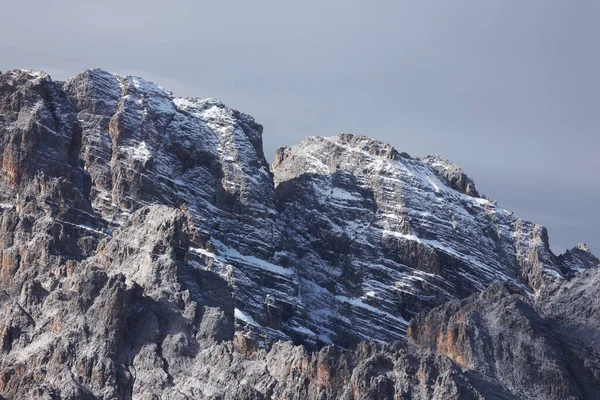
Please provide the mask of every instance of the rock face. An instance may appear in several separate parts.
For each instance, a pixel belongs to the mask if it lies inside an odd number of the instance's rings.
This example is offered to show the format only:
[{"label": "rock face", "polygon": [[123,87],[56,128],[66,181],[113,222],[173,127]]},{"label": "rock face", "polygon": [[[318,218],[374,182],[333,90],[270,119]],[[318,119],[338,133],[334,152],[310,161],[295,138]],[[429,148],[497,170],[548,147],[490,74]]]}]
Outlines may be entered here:
[{"label": "rock face", "polygon": [[214,99],[182,98],[138,77],[123,77],[91,69],[65,82],[55,82],[44,72],[15,70],[0,74],[0,316],[0,398],[95,399],[209,398],[214,399],[370,399],[593,398],[599,389],[599,260],[582,244],[558,257],[551,252],[544,227],[522,220],[479,195],[472,180],[457,166],[438,156],[415,159],[371,138],[344,134],[331,138],[311,138],[292,147],[279,149],[270,169],[262,151],[262,127],[249,116],[230,109]]},{"label": "rock face", "polygon": [[[580,341],[574,341],[568,331],[573,327],[558,322],[556,317],[545,318],[539,313],[538,308],[546,309],[552,300],[542,296],[532,299],[524,289],[511,283],[493,284],[484,292],[461,301],[453,301],[426,314],[421,314],[412,320],[409,326],[409,339],[420,348],[447,356],[464,369],[477,371],[487,380],[495,383],[521,398],[536,399],[594,399],[600,391],[600,356],[595,349],[584,347]],[[587,305],[576,303],[570,309],[580,314]],[[598,269],[593,272],[597,280]]]},{"label": "rock face", "polygon": [[478,195],[473,182],[455,165],[440,157],[427,157],[421,160],[402,155],[389,146],[366,137],[343,134],[332,138],[311,138],[292,147],[280,149],[272,166],[281,216],[288,235],[288,246],[293,249],[303,302],[313,309],[305,323],[325,341],[350,345],[362,340],[374,339],[386,342],[404,337],[407,321],[417,313],[456,298],[462,298],[482,290],[495,281],[516,280],[538,291],[548,282],[561,281],[579,268],[589,268],[598,262],[581,262],[578,252],[557,259],[550,250],[545,228],[519,218]]}]

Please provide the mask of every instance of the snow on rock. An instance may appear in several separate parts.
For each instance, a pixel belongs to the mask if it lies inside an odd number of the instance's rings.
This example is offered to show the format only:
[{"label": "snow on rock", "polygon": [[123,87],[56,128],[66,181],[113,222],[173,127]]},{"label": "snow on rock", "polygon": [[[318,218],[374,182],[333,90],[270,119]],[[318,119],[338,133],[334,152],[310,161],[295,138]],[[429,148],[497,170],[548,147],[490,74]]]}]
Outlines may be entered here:
[{"label": "snow on rock", "polygon": [[[81,185],[76,192],[82,202],[68,211],[80,214],[79,220],[63,216],[55,221],[70,231],[137,249],[128,263],[117,263],[129,282],[151,289],[158,269],[172,264],[166,259],[153,259],[154,250],[138,238],[152,233],[133,229],[131,235],[112,236],[112,231],[132,229],[130,223],[139,210],[158,205],[179,210],[189,217],[191,240],[184,250],[186,260],[197,269],[215,271],[233,287],[235,307],[256,322],[246,327],[268,343],[283,338],[318,346],[332,342],[351,347],[368,338],[384,342],[405,338],[406,322],[417,313],[452,299],[465,297],[498,280],[519,280],[537,290],[545,280],[559,280],[594,263],[580,248],[557,260],[548,248],[547,234],[542,227],[522,220],[479,195],[472,180],[457,166],[439,155],[415,159],[371,138],[344,134],[331,138],[312,137],[291,147],[279,149],[272,167],[265,160],[262,147],[262,127],[251,116],[241,113],[212,98],[182,98],[140,77],[115,75],[95,68],[82,73],[58,87],[43,73],[15,71],[10,76],[29,85],[48,85],[49,97],[60,99],[47,106],[42,98],[31,103],[31,123],[47,133],[57,156],[41,168],[53,176],[76,176]],[[79,155],[67,155],[73,132],[81,132]],[[51,110],[63,110],[57,124]],[[69,167],[81,158],[83,169]],[[149,226],[160,230],[160,224],[153,219]],[[21,204],[7,196],[5,204]],[[90,189],[82,184],[89,174]],[[86,251],[95,252],[92,243]],[[13,208],[0,206],[8,213]]]},{"label": "snow on rock", "polygon": [[148,162],[151,158],[151,154],[145,142],[142,141],[138,144],[134,146],[122,146],[119,150],[127,154],[134,160],[140,161],[144,163]]},{"label": "snow on rock", "polygon": [[[503,397],[595,398],[599,385],[594,374],[598,361],[598,259],[582,244],[557,257],[551,253],[545,228],[514,216],[478,194],[473,183],[459,167],[438,156],[415,159],[371,138],[344,134],[329,138],[313,137],[292,147],[279,149],[270,169],[262,151],[262,127],[252,118],[213,99],[181,98],[140,77],[123,77],[93,68],[59,84],[43,73],[15,70],[0,74],[1,219],[2,225],[0,279],[0,398],[297,398],[401,398],[430,399]],[[505,351],[515,336],[524,358]],[[406,344],[407,334],[420,349]],[[496,368],[503,359],[510,368]]]},{"label": "snow on rock", "polygon": [[[294,263],[301,279],[313,281],[320,289],[316,294],[312,286],[300,285],[300,293],[306,308],[322,309],[328,306],[338,310],[344,318],[329,317],[330,323],[326,328],[336,332],[338,339],[346,343],[370,338],[387,341],[403,337],[408,319],[424,309],[429,309],[453,298],[462,298],[485,288],[493,281],[514,280],[527,283],[536,290],[547,281],[562,280],[566,275],[548,246],[547,233],[543,227],[520,219],[478,195],[474,183],[458,166],[439,156],[429,156],[421,160],[399,153],[390,146],[367,137],[341,134],[331,138],[312,137],[293,146],[279,149],[272,169],[279,199],[281,217],[296,255]],[[313,320],[309,312],[308,325],[317,333],[328,334],[320,317]],[[361,293],[369,293],[376,288],[377,295],[356,300]],[[395,326],[386,323],[385,315],[399,319]],[[365,313],[365,307],[371,307],[379,312]]]},{"label": "snow on rock", "polygon": [[237,308],[234,309],[234,314],[235,318],[242,321],[247,324],[251,325],[255,327],[260,327],[260,323],[259,325],[253,318]]}]

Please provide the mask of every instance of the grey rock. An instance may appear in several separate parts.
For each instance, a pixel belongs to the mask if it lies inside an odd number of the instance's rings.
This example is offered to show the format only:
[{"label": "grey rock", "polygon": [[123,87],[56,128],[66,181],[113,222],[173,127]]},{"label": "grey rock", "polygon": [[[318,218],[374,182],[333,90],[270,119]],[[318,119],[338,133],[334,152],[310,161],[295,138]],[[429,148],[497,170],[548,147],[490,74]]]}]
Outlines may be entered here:
[{"label": "grey rock", "polygon": [[[595,399],[600,390],[600,355],[596,350],[587,348],[569,332],[570,327],[549,313],[538,313],[536,308],[548,309],[546,296],[534,297],[521,287],[506,282],[492,285],[482,293],[460,301],[454,301],[435,309],[428,313],[420,314],[411,321],[408,332],[409,340],[424,350],[446,355],[465,370],[477,371],[489,381],[498,384],[519,398],[538,399]],[[573,302],[569,310],[580,315],[589,306],[583,302]],[[570,291],[570,283],[566,283],[562,290]]]},{"label": "grey rock", "polygon": [[461,167],[452,163],[448,159],[435,155],[437,156],[428,156],[423,158],[422,161],[428,165],[440,179],[442,179],[449,187],[474,197],[480,197],[480,196],[475,187],[474,181],[465,174]]},{"label": "grey rock", "polygon": [[599,259],[591,253],[589,247],[584,243],[579,243],[573,248],[567,251],[563,254],[559,256],[559,261],[565,274],[572,277],[584,270],[596,267],[600,265],[600,259]]},{"label": "grey rock", "polygon": [[43,71],[11,71],[0,74],[0,315],[0,398],[95,399],[440,399],[591,398],[599,391],[598,260],[583,244],[558,257],[551,252],[545,228],[518,218],[478,195],[474,184],[459,167],[438,156],[415,159],[371,138],[342,134],[332,138],[314,138],[278,151],[270,170],[262,151],[262,128],[254,119],[213,99],[181,98],[141,78],[120,76],[90,69],[66,82],[55,82]]},{"label": "grey rock", "polygon": [[279,203],[279,210],[287,235],[286,244],[300,279],[299,291],[309,316],[291,320],[310,329],[322,340],[352,347],[361,340],[378,339],[386,342],[404,338],[408,320],[418,313],[457,298],[463,298],[484,289],[493,282],[510,280],[528,285],[537,291],[548,285],[558,284],[581,269],[589,268],[592,264],[576,259],[568,263],[572,256],[556,257],[550,250],[547,231],[543,227],[521,219],[484,198],[479,198],[474,185],[459,167],[440,157],[427,157],[422,160],[402,157],[390,146],[367,137],[343,134],[330,138],[313,137],[294,146],[280,149],[272,166]]}]

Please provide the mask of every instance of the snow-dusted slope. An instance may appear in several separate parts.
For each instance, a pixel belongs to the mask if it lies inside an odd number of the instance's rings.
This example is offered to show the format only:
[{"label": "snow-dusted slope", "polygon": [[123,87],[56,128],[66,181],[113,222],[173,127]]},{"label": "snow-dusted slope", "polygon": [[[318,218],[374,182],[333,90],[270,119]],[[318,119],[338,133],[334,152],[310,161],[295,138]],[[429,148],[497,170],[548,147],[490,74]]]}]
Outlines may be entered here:
[{"label": "snow-dusted slope", "polygon": [[92,179],[92,202],[105,218],[118,224],[128,211],[146,204],[159,203],[177,207],[186,205],[201,231],[210,232],[222,241],[244,247],[247,252],[270,255],[277,243],[276,227],[273,216],[275,199],[272,181],[262,151],[262,128],[249,116],[227,108],[216,99],[176,98],[160,87],[137,77],[121,77],[98,70],[88,70],[65,83],[66,93],[74,98],[77,114],[82,131],[82,160]]},{"label": "snow-dusted slope", "polygon": [[485,288],[493,281],[512,280],[528,285],[536,292],[546,282],[563,279],[566,270],[573,270],[573,265],[564,265],[549,250],[547,232],[543,227],[521,219],[484,198],[479,197],[474,184],[459,167],[438,156],[415,159],[385,144],[366,137],[343,134],[330,138],[313,137],[296,145],[278,150],[273,169],[281,216],[292,248],[296,256],[296,266],[300,280],[300,296],[310,310],[307,320],[310,329],[322,337],[337,342],[372,339],[387,341],[403,337],[407,321],[417,313],[454,298],[461,298]]},{"label": "snow-dusted slope", "polygon": [[139,77],[121,77],[97,69],[85,71],[64,84],[65,94],[73,100],[81,130],[81,157],[90,176],[92,206],[110,226],[119,226],[137,208],[153,203],[181,208],[190,215],[196,233],[187,256],[196,266],[220,272],[235,288],[238,316],[239,328],[254,332],[260,342],[287,339],[313,344],[336,343],[351,346],[364,339],[387,341],[404,337],[408,319],[418,312],[457,297],[462,298],[485,288],[493,280],[519,279],[537,289],[544,275],[557,278],[566,273],[548,249],[545,229],[523,220],[479,197],[474,184],[459,167],[438,156],[416,160],[370,138],[341,135],[329,139],[313,138],[279,152],[271,173],[262,151],[262,128],[250,116],[231,110],[215,99],[178,98],[162,88]]},{"label": "snow-dusted slope", "polygon": [[[438,156],[415,159],[373,139],[348,135],[313,139],[279,150],[270,171],[262,150],[262,127],[251,118],[212,99],[180,98],[139,77],[124,77],[91,69],[66,82],[55,82],[44,72],[15,70],[0,75],[0,398],[100,399],[191,398],[253,399],[276,398],[362,399],[373,398],[462,399],[533,397],[559,399],[593,398],[600,388],[597,321],[598,261],[583,244],[556,258],[548,247],[547,233],[542,227],[520,219],[478,195],[472,180],[457,166]],[[495,280],[509,281],[461,301],[453,301],[419,317],[412,317],[450,300],[479,292]],[[280,339],[307,344],[308,348],[273,342]],[[388,342],[402,340],[378,347],[360,341]],[[357,348],[342,349],[327,343]]]},{"label": "snow-dusted slope", "polygon": [[[522,220],[479,195],[472,180],[457,166],[438,156],[415,159],[373,139],[348,135],[325,138],[312,138],[291,147],[280,149],[270,171],[262,151],[262,127],[250,116],[230,109],[215,99],[181,98],[140,77],[123,77],[95,69],[86,71],[64,83],[56,84],[43,72],[11,71],[22,87],[45,87],[50,104],[38,101],[16,121],[51,133],[42,145],[46,157],[13,155],[8,145],[3,163],[16,181],[21,174],[43,170],[47,175],[69,177],[81,187],[73,197],[78,203],[67,211],[78,215],[74,222],[61,222],[110,239],[115,229],[129,224],[134,211],[151,204],[180,209],[189,217],[191,237],[189,248],[179,250],[178,256],[198,268],[218,272],[234,288],[238,329],[251,332],[261,344],[284,338],[315,345],[335,343],[351,347],[362,340],[372,339],[383,342],[404,338],[409,318],[453,298],[463,298],[498,280],[515,280],[537,290],[547,282],[572,276],[577,270],[592,267],[595,258],[583,262],[577,250],[557,259],[550,251],[544,227]],[[143,286],[149,272],[135,262],[136,268],[118,267],[130,280]],[[19,165],[32,171],[12,171],[11,159],[27,160]],[[14,192],[7,190],[2,203],[15,204]],[[129,238],[130,247],[143,246],[141,238]]]},{"label": "snow-dusted slope", "polygon": [[[292,270],[263,261],[276,258],[282,236],[277,220],[276,201],[272,178],[262,150],[262,127],[250,116],[230,109],[214,98],[178,98],[158,86],[139,77],[121,77],[98,69],[86,71],[65,83],[66,93],[74,99],[78,119],[82,129],[82,159],[92,181],[91,199],[95,209],[112,225],[120,225],[133,211],[147,204],[161,204],[182,209],[191,216],[196,231],[188,257],[199,267],[215,270],[228,278],[237,289],[236,299],[240,307],[255,315],[264,314],[267,295],[286,299],[295,297],[297,285]],[[278,331],[271,331],[271,337],[287,338]]]}]

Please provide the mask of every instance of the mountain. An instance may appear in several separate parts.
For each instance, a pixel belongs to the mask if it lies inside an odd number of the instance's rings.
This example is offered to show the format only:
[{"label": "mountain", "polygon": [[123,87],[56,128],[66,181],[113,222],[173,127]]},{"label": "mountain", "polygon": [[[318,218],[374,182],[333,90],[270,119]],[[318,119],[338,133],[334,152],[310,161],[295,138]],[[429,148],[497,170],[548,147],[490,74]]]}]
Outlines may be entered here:
[{"label": "mountain", "polygon": [[140,77],[123,77],[93,68],[65,82],[54,82],[45,72],[16,70],[0,74],[0,145],[2,165],[0,184],[0,310],[0,398],[96,399],[161,398],[259,399],[482,398],[593,399],[599,388],[598,260],[583,243],[557,257],[550,249],[546,228],[516,217],[479,194],[474,183],[460,167],[439,156],[414,158],[372,138],[343,134],[330,138],[312,137],[293,146],[279,149],[270,167],[262,151],[262,127],[250,116],[230,109],[215,99],[181,98]]}]

